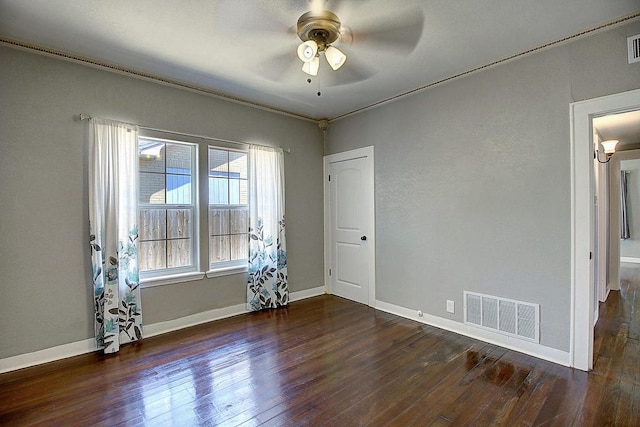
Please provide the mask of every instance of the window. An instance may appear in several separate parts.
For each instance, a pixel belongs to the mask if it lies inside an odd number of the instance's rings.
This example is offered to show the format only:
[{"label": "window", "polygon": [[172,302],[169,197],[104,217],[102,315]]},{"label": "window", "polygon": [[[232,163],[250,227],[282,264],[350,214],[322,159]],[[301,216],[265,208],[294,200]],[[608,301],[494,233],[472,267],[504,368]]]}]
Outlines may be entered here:
[{"label": "window", "polygon": [[[209,277],[236,272],[247,266],[248,246],[248,193],[247,152],[219,146],[211,146],[191,136],[180,137],[180,141],[167,138],[160,132],[138,137],[139,171],[139,234],[140,238],[139,261],[142,280],[148,284],[162,284],[195,279],[200,274],[205,275],[200,266],[207,265]],[[202,211],[198,208],[200,197],[205,197],[208,193],[208,208]],[[208,240],[198,240],[199,230],[208,230]],[[205,170],[198,172],[197,164]],[[198,154],[203,160],[198,164]]]},{"label": "window", "polygon": [[140,242],[139,255],[140,271],[143,277],[155,277],[196,271],[198,265],[197,236],[197,197],[196,144],[160,139],[141,137],[138,142],[139,166],[139,230]]},{"label": "window", "polygon": [[209,226],[209,269],[215,269],[245,265],[248,254],[248,193],[247,170],[247,153],[210,146],[208,152]]}]

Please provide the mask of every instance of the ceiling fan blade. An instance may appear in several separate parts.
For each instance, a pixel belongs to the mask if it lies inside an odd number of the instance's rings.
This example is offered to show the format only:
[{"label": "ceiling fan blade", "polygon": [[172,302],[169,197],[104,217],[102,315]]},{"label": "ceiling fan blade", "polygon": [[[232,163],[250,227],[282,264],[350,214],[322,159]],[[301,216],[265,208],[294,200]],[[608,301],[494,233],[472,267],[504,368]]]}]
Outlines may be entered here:
[{"label": "ceiling fan blade", "polygon": [[339,32],[339,42],[344,45],[348,45],[349,46],[353,44],[353,33],[352,28],[344,25],[342,25]]},{"label": "ceiling fan blade", "polygon": [[253,68],[253,71],[265,78],[272,81],[279,82],[286,80],[297,72],[300,72],[300,79],[305,78],[306,74],[302,70],[302,63],[297,56],[294,49],[289,50],[291,51],[282,54],[276,55],[259,64]]},{"label": "ceiling fan blade", "polygon": [[424,24],[424,14],[421,8],[413,8],[405,11],[399,15],[381,17],[378,21],[367,26],[352,27],[354,28],[352,37],[354,46],[368,45],[375,50],[386,49],[394,53],[403,54],[409,54],[414,50],[422,35]]},{"label": "ceiling fan blade", "polygon": [[[255,37],[267,33],[277,33],[286,36],[291,26],[290,17],[282,14],[279,9],[266,7],[261,2],[257,2],[230,0],[219,0],[214,15],[214,27],[218,32],[232,34],[239,36]],[[250,28],[250,32],[246,31]]]},{"label": "ceiling fan blade", "polygon": [[330,86],[338,86],[355,83],[366,80],[373,76],[376,72],[375,70],[368,66],[363,62],[357,59],[357,54],[347,54],[347,60],[343,66],[337,70],[333,71],[323,58],[321,60],[322,65],[317,78],[319,77],[321,85]]}]

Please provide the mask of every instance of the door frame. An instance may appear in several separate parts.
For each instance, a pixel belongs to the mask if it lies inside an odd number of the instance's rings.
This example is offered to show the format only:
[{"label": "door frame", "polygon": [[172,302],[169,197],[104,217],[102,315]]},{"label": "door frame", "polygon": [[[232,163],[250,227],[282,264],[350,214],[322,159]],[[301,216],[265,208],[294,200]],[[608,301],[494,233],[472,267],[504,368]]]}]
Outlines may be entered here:
[{"label": "door frame", "polygon": [[590,256],[594,249],[593,235],[594,230],[593,199],[595,191],[593,163],[593,136],[592,119],[596,117],[636,110],[640,109],[640,89],[573,103],[570,104],[571,202],[571,299],[570,360],[571,366],[586,371],[593,369],[593,352],[594,330],[593,316],[594,310],[594,282],[593,261]]},{"label": "door frame", "polygon": [[368,214],[370,229],[367,233],[367,243],[366,248],[367,252],[369,269],[368,274],[369,278],[368,283],[368,304],[371,308],[376,306],[375,287],[376,270],[375,265],[376,244],[375,231],[375,175],[374,146],[369,146],[361,148],[323,156],[323,181],[324,203],[324,277],[325,293],[332,294],[331,279],[329,272],[332,258],[331,231],[331,219],[330,188],[328,176],[330,163],[365,158],[368,160],[367,165],[368,172],[366,177],[370,182],[369,188],[370,190],[369,198],[371,205]]}]

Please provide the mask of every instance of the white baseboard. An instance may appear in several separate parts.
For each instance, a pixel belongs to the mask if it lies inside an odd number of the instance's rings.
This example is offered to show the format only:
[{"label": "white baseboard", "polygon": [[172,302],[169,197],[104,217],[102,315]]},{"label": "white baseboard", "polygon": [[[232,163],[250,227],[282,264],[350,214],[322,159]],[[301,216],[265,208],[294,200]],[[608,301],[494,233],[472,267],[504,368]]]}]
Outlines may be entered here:
[{"label": "white baseboard", "polygon": [[556,349],[539,344],[522,340],[475,327],[451,320],[423,313],[423,317],[419,317],[416,310],[412,310],[407,308],[377,300],[375,308],[389,313],[413,320],[456,333],[523,353],[542,359],[550,361],[565,366],[570,366],[570,356],[569,352]]},{"label": "white baseboard", "polygon": [[33,352],[6,358],[0,360],[0,374],[3,373],[29,367],[83,354],[89,353],[97,350],[97,347],[95,338],[91,338],[85,340],[69,343]]},{"label": "white baseboard", "polygon": [[324,286],[320,286],[313,288],[309,289],[290,293],[290,301],[292,302],[304,299],[322,295],[326,293]]},{"label": "white baseboard", "polygon": [[[148,325],[144,326],[144,337],[150,337],[177,330],[221,319],[250,312],[246,308],[246,304],[239,304],[237,305],[207,311],[198,313],[180,318]],[[290,301],[292,302],[324,294],[324,286],[290,293]]]},{"label": "white baseboard", "polygon": [[230,317],[241,314],[247,313],[246,304],[239,304],[232,306],[210,310],[179,318],[147,325],[144,325],[144,337],[147,338],[162,334],[221,319]]},{"label": "white baseboard", "polygon": [[640,263],[640,258],[632,257],[620,257],[620,262],[635,263]]},{"label": "white baseboard", "polygon": [[[0,374],[41,364],[62,359],[92,352],[98,350],[95,338],[88,339],[6,358],[0,360]],[[144,337],[150,337],[201,324],[237,315],[247,313],[246,304],[239,304],[233,306],[215,309],[167,321],[144,325]],[[325,290],[324,286],[290,293],[290,301],[296,301],[324,294]]]}]

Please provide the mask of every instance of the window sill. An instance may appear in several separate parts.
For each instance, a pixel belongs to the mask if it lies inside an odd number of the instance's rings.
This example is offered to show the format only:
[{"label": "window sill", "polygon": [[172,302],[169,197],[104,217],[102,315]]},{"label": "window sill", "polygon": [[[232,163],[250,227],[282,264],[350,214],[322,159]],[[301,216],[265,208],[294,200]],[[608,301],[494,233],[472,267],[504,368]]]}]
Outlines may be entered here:
[{"label": "window sill", "polygon": [[200,280],[205,277],[210,278],[225,276],[229,275],[246,273],[248,269],[246,265],[241,265],[239,266],[235,266],[225,267],[213,270],[210,270],[205,273],[201,272],[194,272],[177,274],[164,276],[141,279],[141,287],[144,288],[174,284],[191,281]]},{"label": "window sill", "polygon": [[241,265],[239,266],[235,266],[219,268],[214,270],[207,271],[206,274],[207,278],[210,278],[223,276],[237,274],[246,273],[248,270],[247,265]]},{"label": "window sill", "polygon": [[192,281],[204,279],[205,273],[201,272],[192,272],[188,273],[184,273],[165,276],[142,279],[141,282],[141,288],[160,286]]}]

